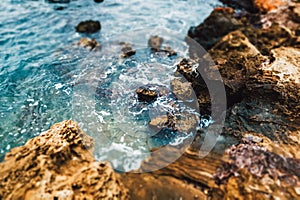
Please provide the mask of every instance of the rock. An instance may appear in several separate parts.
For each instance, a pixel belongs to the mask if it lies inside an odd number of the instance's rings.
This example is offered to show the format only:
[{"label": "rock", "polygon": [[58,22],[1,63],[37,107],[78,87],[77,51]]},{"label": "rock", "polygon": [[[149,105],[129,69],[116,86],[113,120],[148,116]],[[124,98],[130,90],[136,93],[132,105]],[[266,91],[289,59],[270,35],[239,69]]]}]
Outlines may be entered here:
[{"label": "rock", "polygon": [[192,100],[196,100],[193,98],[196,98],[193,91],[192,84],[189,82],[185,81],[185,82],[178,78],[176,78],[172,80],[171,85],[172,90],[175,95],[177,99],[184,101]]},{"label": "rock", "polygon": [[70,0],[46,0],[47,2],[52,3],[69,3],[72,1]]},{"label": "rock", "polygon": [[270,27],[275,24],[276,25],[277,24],[282,27],[286,30],[290,30],[292,34],[296,36],[300,36],[300,31],[299,33],[300,27],[300,16],[299,12],[300,8],[300,3],[294,3],[287,7],[282,7],[284,8],[279,9],[275,12],[270,12],[265,14],[261,16],[261,20],[260,20],[264,29],[268,29]]},{"label": "rock", "polygon": [[104,2],[104,0],[93,0],[95,1],[93,2],[100,3]]},{"label": "rock", "polygon": [[150,86],[142,86],[140,87],[136,90],[136,91],[138,98],[139,101],[143,102],[147,102],[149,103],[155,101],[159,95],[158,91],[154,89]]},{"label": "rock", "polygon": [[232,7],[245,10],[249,12],[255,13],[256,12],[268,12],[276,9],[280,7],[288,4],[288,1],[284,0],[246,0],[242,1],[238,0],[222,0],[220,1]]},{"label": "rock", "polygon": [[122,52],[121,58],[128,58],[136,54],[136,51],[133,49],[131,44],[123,42],[120,43],[120,44],[122,47],[122,49],[121,49],[123,53]]},{"label": "rock", "polygon": [[149,40],[148,41],[148,45],[151,49],[152,50],[156,51],[160,49],[162,45],[163,41],[163,38],[156,35],[157,36],[151,36]]},{"label": "rock", "polygon": [[88,21],[83,21],[79,23],[76,27],[76,31],[80,33],[84,33],[88,34],[90,33],[94,33],[98,32],[101,28],[101,25],[99,21],[87,20]]},{"label": "rock", "polygon": [[96,50],[100,48],[100,44],[93,38],[94,39],[85,38],[81,38],[75,45],[86,48],[90,50]]},{"label": "rock", "polygon": [[77,124],[71,121],[66,121],[53,125],[49,130],[30,140],[23,146],[12,149],[5,157],[4,163],[0,163],[0,198],[3,199],[93,199],[128,199],[128,195],[127,190],[120,181],[119,175],[116,174],[107,162],[96,162],[93,157],[92,153],[93,145],[93,140],[80,129]]},{"label": "rock", "polygon": [[235,18],[235,14],[233,9],[227,8],[216,8],[205,21],[196,27],[191,27],[188,32],[188,36],[197,41],[204,49],[208,50],[214,46],[221,38],[230,32],[238,29],[238,28],[242,27],[243,23],[239,19]]}]

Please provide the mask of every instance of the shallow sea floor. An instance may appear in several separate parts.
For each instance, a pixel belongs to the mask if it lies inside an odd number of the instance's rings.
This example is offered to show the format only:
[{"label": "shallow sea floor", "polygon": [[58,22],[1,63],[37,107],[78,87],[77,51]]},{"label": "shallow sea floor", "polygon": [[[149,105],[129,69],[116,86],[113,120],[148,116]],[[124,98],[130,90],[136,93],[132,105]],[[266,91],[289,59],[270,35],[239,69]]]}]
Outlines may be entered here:
[{"label": "shallow sea floor", "polygon": [[[140,85],[152,83],[169,87],[178,58],[187,56],[187,48],[184,38],[190,26],[198,25],[208,16],[212,9],[220,4],[218,1],[190,0],[151,0],[143,1],[139,0],[125,1],[111,0],[98,4],[91,0],[84,0],[72,1],[67,4],[53,4],[42,1],[12,0],[2,0],[0,4],[0,115],[0,159],[3,159],[4,154],[12,148],[23,144],[29,139],[48,129],[52,124],[71,118],[78,122],[86,132],[96,138],[96,156],[100,159],[108,159],[116,166],[122,165],[127,170],[136,168],[147,155],[150,147],[146,145],[148,130],[147,126],[151,113],[139,110],[129,109],[136,103],[132,96],[136,88]],[[150,36],[158,34],[165,38],[164,45],[168,45],[178,52],[178,56],[172,58],[153,56],[147,47],[147,41]],[[75,33],[75,26],[82,20],[100,20],[102,27],[101,32],[89,35]],[[102,45],[102,49],[94,52],[85,49],[77,48],[72,45],[83,37],[95,38]],[[129,59],[120,59],[119,42],[130,42],[137,51],[136,55]],[[113,97],[108,101],[101,101],[94,96],[99,87],[104,91],[111,91]],[[152,109],[152,115],[157,114],[161,109]],[[137,112],[144,113],[140,116]],[[163,103],[160,108],[164,108]]]}]

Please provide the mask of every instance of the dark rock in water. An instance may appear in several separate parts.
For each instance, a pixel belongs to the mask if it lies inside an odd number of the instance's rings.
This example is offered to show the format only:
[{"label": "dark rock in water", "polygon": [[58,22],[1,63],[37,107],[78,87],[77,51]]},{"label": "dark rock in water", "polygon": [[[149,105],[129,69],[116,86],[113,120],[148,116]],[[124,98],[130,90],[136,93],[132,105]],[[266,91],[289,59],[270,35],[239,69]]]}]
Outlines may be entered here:
[{"label": "dark rock in water", "polygon": [[234,15],[234,10],[229,8],[223,8],[221,9],[215,9],[205,21],[196,27],[191,27],[189,31],[188,32],[188,36],[192,38],[202,45],[204,49],[208,50],[213,47],[213,45],[217,43],[221,38],[230,32],[235,30],[241,27],[243,24],[240,20],[236,19]]},{"label": "dark rock in water", "polygon": [[122,52],[121,58],[128,58],[136,54],[136,51],[133,49],[131,44],[123,42],[120,43],[120,44],[122,47],[122,49],[121,49],[123,53]]},{"label": "dark rock in water", "polygon": [[161,49],[156,50],[155,52],[158,53],[163,53],[167,55],[169,57],[178,55],[176,54],[178,53],[171,48],[172,47],[167,46],[165,47],[164,47]]},{"label": "dark rock in water", "polygon": [[128,199],[128,191],[121,182],[118,174],[114,172],[109,163],[105,162],[96,162],[93,156],[93,139],[88,136],[79,128],[77,124],[71,121],[65,121],[54,125],[50,129],[39,136],[31,139],[23,146],[15,148],[6,154],[5,161],[0,164],[0,195],[1,199],[23,199],[27,200],[38,199],[122,199]]},{"label": "dark rock in water", "polygon": [[95,1],[93,2],[100,3],[104,2],[104,0],[93,0]]},{"label": "dark rock in water", "polygon": [[47,2],[52,3],[69,3],[72,1],[70,0],[46,0]]},{"label": "dark rock in water", "polygon": [[149,86],[143,86],[139,88],[136,91],[138,98],[139,101],[144,102],[149,102],[147,103],[155,101],[159,95],[158,91],[154,89],[154,90]]},{"label": "dark rock in water", "polygon": [[66,9],[66,7],[60,6],[56,7],[53,9],[56,10],[60,11]]},{"label": "dark rock in water", "polygon": [[151,38],[148,40],[148,46],[152,49],[150,50],[158,51],[161,47],[163,42],[163,38],[159,36],[156,35],[156,36],[149,37]]},{"label": "dark rock in water", "polygon": [[79,23],[76,27],[76,31],[82,33],[94,33],[98,32],[101,28],[101,25],[99,21],[87,20],[89,21],[84,21]]},{"label": "dark rock in water", "polygon": [[254,13],[259,11],[259,10],[255,5],[253,0],[241,0],[243,1],[239,0],[219,0],[223,3],[231,7],[239,9],[246,10],[246,11]]},{"label": "dark rock in water", "polygon": [[91,50],[95,50],[99,48],[100,48],[100,44],[93,38],[93,39],[86,38],[82,38],[75,44],[81,47],[83,47]]}]

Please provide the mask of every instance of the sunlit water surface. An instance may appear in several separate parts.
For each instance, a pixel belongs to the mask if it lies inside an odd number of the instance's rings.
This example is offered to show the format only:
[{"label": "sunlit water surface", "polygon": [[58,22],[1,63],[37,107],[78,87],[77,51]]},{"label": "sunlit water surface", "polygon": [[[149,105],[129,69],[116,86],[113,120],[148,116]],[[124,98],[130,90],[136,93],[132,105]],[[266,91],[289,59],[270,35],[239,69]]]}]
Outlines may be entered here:
[{"label": "sunlit water surface", "polygon": [[[95,154],[98,159],[105,159],[111,161],[115,166],[121,166],[126,170],[136,168],[155,144],[149,144],[148,136],[152,134],[148,127],[148,123],[152,115],[157,115],[169,109],[162,101],[156,102],[155,106],[138,109],[134,106],[138,104],[134,92],[139,85],[156,84],[170,89],[170,83],[174,76],[175,65],[181,57],[187,57],[187,47],[184,42],[184,38],[190,26],[196,26],[207,17],[213,8],[219,5],[218,1],[190,0],[132,0],[128,1],[108,0],[100,4],[95,3],[91,0],[82,0],[72,1],[68,4],[52,4],[42,1],[16,0],[1,0],[0,5],[0,118],[0,159],[13,147],[23,145],[28,139],[38,135],[55,123],[68,119],[72,119],[78,122],[88,134],[96,138],[96,149]],[[153,55],[147,47],[147,39],[152,35],[161,35],[165,40],[164,45],[170,46],[178,52],[178,56],[170,58]],[[102,28],[100,32],[90,35],[76,33],[74,27],[81,21],[91,19],[101,21]],[[98,51],[91,51],[74,47],[74,43],[83,37],[93,37],[102,44],[102,49]],[[130,42],[137,51],[136,55],[129,59],[121,59],[119,41]],[[175,144],[180,142],[180,137],[175,137],[168,141]],[[108,95],[107,100],[97,96],[99,91]],[[183,106],[183,110],[190,109]]]}]

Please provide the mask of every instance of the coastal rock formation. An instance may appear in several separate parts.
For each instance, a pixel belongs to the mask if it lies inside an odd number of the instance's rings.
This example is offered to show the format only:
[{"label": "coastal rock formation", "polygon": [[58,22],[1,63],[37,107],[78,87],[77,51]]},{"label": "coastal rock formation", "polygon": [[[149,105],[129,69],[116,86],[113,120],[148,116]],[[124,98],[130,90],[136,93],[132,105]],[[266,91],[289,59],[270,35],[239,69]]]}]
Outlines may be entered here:
[{"label": "coastal rock formation", "polygon": [[284,6],[288,4],[289,0],[242,0],[244,1],[236,0],[222,0],[220,1],[232,7],[245,10],[249,12],[255,13],[256,12],[268,12],[276,9],[282,6]]},{"label": "coastal rock formation", "polygon": [[98,32],[101,28],[101,25],[99,21],[87,20],[88,21],[83,21],[79,23],[76,27],[76,31],[80,33],[84,33],[88,34],[90,33],[94,33]]},{"label": "coastal rock formation", "polygon": [[29,199],[31,200],[38,199],[128,199],[127,192],[120,180],[118,176],[107,162],[96,162],[92,156],[93,140],[80,129],[77,124],[71,121],[66,121],[53,125],[50,129],[39,136],[30,140],[23,146],[12,149],[5,157],[4,163],[0,163],[0,199]]}]

